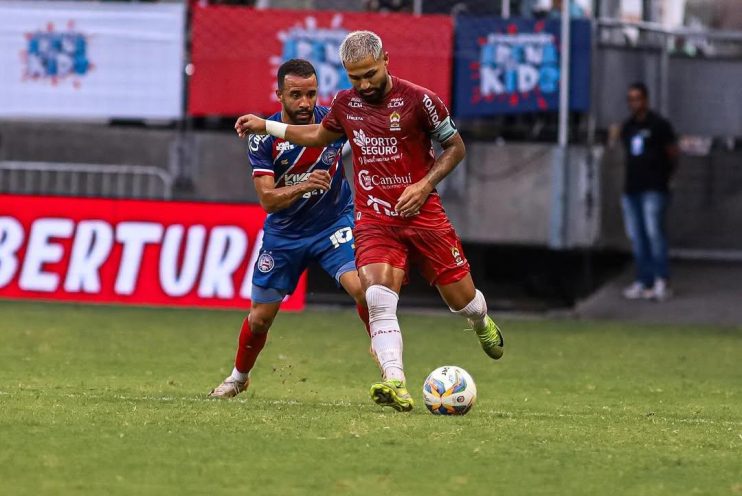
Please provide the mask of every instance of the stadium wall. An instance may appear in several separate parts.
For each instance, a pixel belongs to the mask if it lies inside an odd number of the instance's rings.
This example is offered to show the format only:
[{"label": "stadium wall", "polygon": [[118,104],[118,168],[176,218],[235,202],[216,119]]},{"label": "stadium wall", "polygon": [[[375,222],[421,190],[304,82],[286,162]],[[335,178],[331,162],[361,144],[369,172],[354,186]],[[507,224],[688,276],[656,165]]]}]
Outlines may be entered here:
[{"label": "stadium wall", "polygon": [[742,65],[739,58],[692,58],[681,55],[667,57],[668,71],[663,77],[662,68],[662,52],[655,48],[617,47],[603,46],[598,49],[596,61],[592,69],[599,96],[596,100],[595,111],[598,128],[607,128],[626,112],[625,91],[632,82],[641,81],[647,85],[653,104],[669,118],[679,133],[706,136],[742,136],[742,115],[739,104],[730,106],[729,102],[742,102],[742,85],[732,83],[742,80]]},{"label": "stadium wall", "polygon": [[[228,132],[120,127],[103,127],[90,124],[71,124],[0,121],[0,160],[149,165],[165,169],[178,179],[173,198],[215,202],[256,203],[257,199],[250,177],[250,169],[245,156],[245,144]],[[517,143],[499,144],[492,142],[467,140],[467,158],[440,187],[446,208],[464,240],[473,243],[547,247],[554,193],[552,179],[554,162],[559,159],[559,148],[551,144]],[[680,249],[739,250],[742,244],[734,219],[742,218],[742,156],[740,152],[713,149],[704,155],[682,155],[669,220],[671,245]],[[623,169],[623,153],[620,147],[596,150],[590,163],[585,146],[572,146],[569,151],[569,162],[567,235],[569,248],[628,249],[619,206]],[[350,157],[346,157],[346,173],[350,179],[353,174]]]},{"label": "stadium wall", "polygon": [[[157,130],[138,128],[102,127],[85,124],[54,124],[23,122],[1,122],[0,127],[0,160],[150,165],[166,169],[179,179],[174,198],[226,202],[256,202],[257,198],[251,181],[244,143],[228,132]],[[468,158],[441,187],[446,207],[465,241],[481,243],[497,243],[547,245],[552,197],[552,166],[557,157],[557,147],[545,144],[510,144],[502,146],[484,142],[468,142]],[[575,165],[570,176],[570,232],[571,246],[585,246],[590,244],[595,227],[582,220],[588,217],[586,207],[587,183],[586,148],[574,147],[571,152],[571,159]],[[346,157],[346,173],[350,179],[353,174],[350,157]]]}]

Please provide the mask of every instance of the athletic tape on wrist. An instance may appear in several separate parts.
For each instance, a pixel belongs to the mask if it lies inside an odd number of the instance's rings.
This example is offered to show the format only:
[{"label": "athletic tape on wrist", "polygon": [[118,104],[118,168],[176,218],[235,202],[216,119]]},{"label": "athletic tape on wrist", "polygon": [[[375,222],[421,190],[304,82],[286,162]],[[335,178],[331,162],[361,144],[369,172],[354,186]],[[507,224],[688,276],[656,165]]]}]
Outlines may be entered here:
[{"label": "athletic tape on wrist", "polygon": [[273,136],[281,139],[285,139],[285,136],[288,125],[284,123],[275,121],[267,120],[265,125],[267,133]]}]

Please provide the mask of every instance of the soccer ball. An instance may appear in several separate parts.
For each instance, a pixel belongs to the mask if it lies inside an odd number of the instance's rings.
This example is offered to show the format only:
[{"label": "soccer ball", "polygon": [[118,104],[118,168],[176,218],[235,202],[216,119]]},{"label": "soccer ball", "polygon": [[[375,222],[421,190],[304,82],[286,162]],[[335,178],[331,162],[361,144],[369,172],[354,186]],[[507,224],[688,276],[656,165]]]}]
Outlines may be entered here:
[{"label": "soccer ball", "polygon": [[443,366],[432,371],[425,380],[423,387],[424,402],[430,412],[436,415],[464,415],[471,409],[477,399],[477,389],[472,377],[462,368],[455,366]]}]

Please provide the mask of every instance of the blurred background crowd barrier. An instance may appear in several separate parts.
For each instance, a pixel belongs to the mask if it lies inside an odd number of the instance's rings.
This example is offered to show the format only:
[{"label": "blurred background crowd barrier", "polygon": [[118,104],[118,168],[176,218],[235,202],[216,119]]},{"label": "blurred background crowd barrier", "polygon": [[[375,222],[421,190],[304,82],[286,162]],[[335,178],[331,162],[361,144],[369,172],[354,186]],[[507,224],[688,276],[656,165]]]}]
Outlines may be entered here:
[{"label": "blurred background crowd barrier", "polygon": [[235,116],[247,112],[272,113],[277,110],[275,72],[282,61],[294,57],[308,58],[318,70],[321,104],[329,104],[336,91],[351,87],[336,53],[345,34],[356,29],[372,29],[381,35],[390,54],[390,72],[432,89],[447,103],[468,145],[468,158],[440,188],[448,210],[465,242],[473,245],[626,253],[627,247],[618,206],[623,170],[623,152],[611,139],[611,128],[626,118],[625,95],[629,83],[642,80],[649,87],[652,104],[672,122],[680,136],[682,154],[669,222],[674,256],[742,261],[742,231],[736,228],[742,213],[742,10],[736,0],[571,0],[568,147],[557,145],[562,26],[559,0],[484,1],[394,0],[259,0],[255,1],[126,2],[0,1],[0,193],[255,203],[244,146],[230,131]]}]

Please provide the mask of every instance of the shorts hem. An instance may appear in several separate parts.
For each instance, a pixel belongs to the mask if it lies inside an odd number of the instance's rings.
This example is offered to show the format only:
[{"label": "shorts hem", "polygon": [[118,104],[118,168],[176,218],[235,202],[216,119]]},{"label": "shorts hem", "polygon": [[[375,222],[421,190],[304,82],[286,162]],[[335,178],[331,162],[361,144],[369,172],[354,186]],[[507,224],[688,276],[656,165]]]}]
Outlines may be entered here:
[{"label": "shorts hem", "polygon": [[356,262],[357,270],[365,266],[376,263],[380,263],[387,264],[395,268],[406,271],[408,270],[407,265],[403,266],[400,264],[391,262],[387,259],[373,259],[369,260],[365,260],[361,262]]},{"label": "shorts hem", "polygon": [[252,288],[251,301],[255,303],[267,304],[281,302],[291,292],[285,289],[269,288],[253,285]]},{"label": "shorts hem", "polygon": [[440,274],[436,276],[430,284],[432,286],[439,286],[451,284],[458,282],[465,278],[470,273],[470,269],[462,270],[460,271],[458,267],[456,270],[453,269],[445,271]]},{"label": "shorts hem", "polygon": [[340,280],[341,276],[348,272],[357,270],[356,266],[355,261],[351,260],[351,261],[347,262],[340,267],[335,273],[334,278],[338,285],[340,285]]}]

